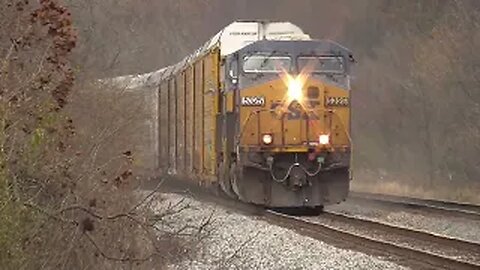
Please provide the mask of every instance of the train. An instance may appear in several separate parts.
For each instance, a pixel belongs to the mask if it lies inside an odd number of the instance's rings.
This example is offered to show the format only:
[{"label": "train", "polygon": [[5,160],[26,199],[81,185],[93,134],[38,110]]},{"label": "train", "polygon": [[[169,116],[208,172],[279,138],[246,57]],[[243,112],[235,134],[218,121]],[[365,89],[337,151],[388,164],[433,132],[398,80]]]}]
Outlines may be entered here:
[{"label": "train", "polygon": [[351,97],[351,74],[355,60],[350,50],[334,41],[313,39],[298,26],[290,22],[275,22],[260,20],[244,20],[231,23],[216,34],[199,48],[179,62],[155,72],[154,88],[157,93],[157,129],[156,148],[158,173],[202,187],[217,189],[230,198],[244,202],[271,208],[308,208],[321,210],[325,206],[342,202],[347,198],[352,180]]}]

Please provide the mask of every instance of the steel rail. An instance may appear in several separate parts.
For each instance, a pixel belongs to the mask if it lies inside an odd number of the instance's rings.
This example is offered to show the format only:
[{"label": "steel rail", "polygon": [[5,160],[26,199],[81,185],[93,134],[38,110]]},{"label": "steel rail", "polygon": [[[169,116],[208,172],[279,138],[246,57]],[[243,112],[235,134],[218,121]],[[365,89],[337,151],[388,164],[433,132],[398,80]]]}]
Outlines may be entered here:
[{"label": "steel rail", "polygon": [[444,216],[452,216],[475,220],[480,220],[480,205],[456,202],[427,199],[422,199],[407,197],[379,194],[355,192],[350,192],[349,197],[353,200],[358,200],[371,201],[401,207],[416,209]]},{"label": "steel rail", "polygon": [[[360,250],[367,249],[372,252],[381,256],[394,256],[406,265],[421,269],[453,269],[457,270],[470,269],[480,269],[480,265],[439,255],[434,253],[400,245],[363,235],[358,234],[331,226],[319,223],[314,223],[303,219],[303,218],[287,215],[273,211],[267,211],[265,215],[266,219],[278,223],[284,227],[288,227],[322,241],[332,242],[336,245],[346,248],[350,248],[354,250]],[[325,218],[332,218],[331,214],[327,214]],[[350,223],[353,220],[348,217]]]},{"label": "steel rail", "polygon": [[371,220],[354,217],[332,212],[325,212],[322,216],[329,219],[347,224],[356,226],[394,234],[399,236],[421,241],[442,246],[477,255],[480,261],[480,243],[471,242],[463,240],[430,233],[431,232],[422,231],[409,228],[391,225]]}]

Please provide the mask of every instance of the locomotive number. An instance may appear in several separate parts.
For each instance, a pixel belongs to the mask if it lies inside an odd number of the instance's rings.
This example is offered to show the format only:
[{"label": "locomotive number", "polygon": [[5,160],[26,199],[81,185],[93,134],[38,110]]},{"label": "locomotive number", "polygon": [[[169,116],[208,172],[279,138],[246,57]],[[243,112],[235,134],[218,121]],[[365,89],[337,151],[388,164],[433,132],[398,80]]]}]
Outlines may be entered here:
[{"label": "locomotive number", "polygon": [[244,96],[246,97],[242,97],[241,102],[242,106],[262,106],[262,108],[265,104],[265,97],[261,96]]},{"label": "locomotive number", "polygon": [[327,106],[347,106],[349,105],[349,101],[348,97],[326,97],[326,102],[325,102]]}]

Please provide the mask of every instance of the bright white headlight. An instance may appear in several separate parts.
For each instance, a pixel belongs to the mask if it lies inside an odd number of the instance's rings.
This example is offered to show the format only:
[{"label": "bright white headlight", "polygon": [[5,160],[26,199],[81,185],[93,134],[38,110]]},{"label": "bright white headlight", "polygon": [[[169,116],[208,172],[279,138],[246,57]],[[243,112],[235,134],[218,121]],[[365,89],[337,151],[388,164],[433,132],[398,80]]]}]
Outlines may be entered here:
[{"label": "bright white headlight", "polygon": [[319,142],[321,145],[325,145],[329,144],[329,135],[322,134],[324,135],[320,135],[319,138]]},{"label": "bright white headlight", "polygon": [[273,136],[270,134],[264,134],[262,138],[263,143],[267,145],[271,144],[273,141]]},{"label": "bright white headlight", "polygon": [[290,79],[288,87],[288,96],[290,100],[300,101],[301,100],[303,95],[302,92],[302,84],[300,80],[298,79]]}]

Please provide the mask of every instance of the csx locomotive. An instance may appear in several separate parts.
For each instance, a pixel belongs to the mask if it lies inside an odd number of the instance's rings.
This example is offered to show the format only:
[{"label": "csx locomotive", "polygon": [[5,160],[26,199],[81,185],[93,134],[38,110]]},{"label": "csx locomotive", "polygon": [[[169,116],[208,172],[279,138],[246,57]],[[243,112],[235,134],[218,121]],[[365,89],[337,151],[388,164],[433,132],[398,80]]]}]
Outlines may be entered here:
[{"label": "csx locomotive", "polygon": [[354,60],[350,51],[337,43],[326,40],[313,40],[298,27],[288,22],[238,21],[226,27],[196,51],[177,64],[158,71],[158,139],[159,171],[179,179],[186,179],[202,186],[217,187],[230,197],[246,202],[269,207],[299,207],[318,208],[343,201],[348,194],[351,177],[350,166],[352,147],[350,135],[350,70]]}]

